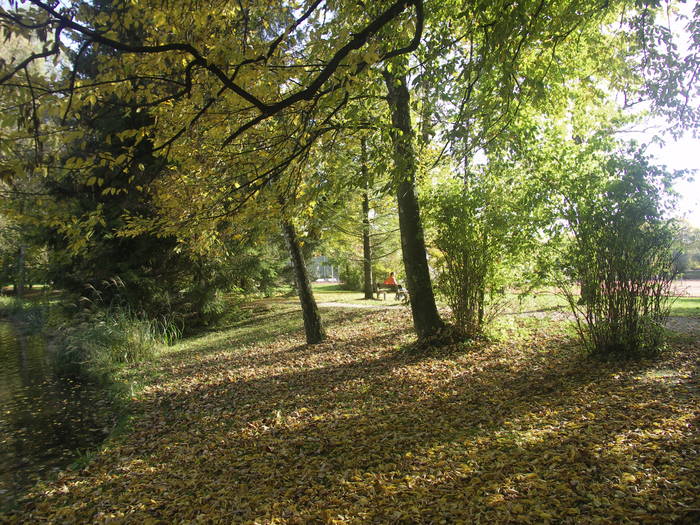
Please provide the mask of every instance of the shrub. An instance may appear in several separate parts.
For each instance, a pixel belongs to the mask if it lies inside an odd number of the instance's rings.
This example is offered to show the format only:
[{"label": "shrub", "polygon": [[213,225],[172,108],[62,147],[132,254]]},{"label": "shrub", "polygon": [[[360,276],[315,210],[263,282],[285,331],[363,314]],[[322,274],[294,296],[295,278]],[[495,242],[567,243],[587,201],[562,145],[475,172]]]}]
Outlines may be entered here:
[{"label": "shrub", "polygon": [[433,242],[439,251],[431,262],[437,270],[435,282],[437,291],[446,300],[452,311],[457,325],[469,338],[481,335],[486,327],[506,305],[506,288],[524,275],[524,257],[534,245],[537,222],[531,218],[534,204],[526,205],[527,187],[523,182],[513,178],[497,177],[497,167],[492,166],[490,171],[470,175],[469,181],[452,181],[442,184],[433,191],[426,207],[428,223],[433,234]]},{"label": "shrub", "polygon": [[342,282],[342,287],[347,290],[358,291],[363,290],[364,281],[364,277],[362,265],[353,261],[346,261],[342,266],[341,264],[340,278]]},{"label": "shrub", "polygon": [[569,281],[562,288],[576,319],[579,335],[591,352],[602,354],[631,354],[655,351],[662,347],[664,338],[663,323],[668,314],[670,285],[674,277],[674,225],[662,216],[663,195],[658,183],[660,172],[649,166],[643,158],[637,156],[630,159],[614,157],[605,166],[606,171],[598,190],[579,194],[577,199],[569,199],[564,213],[572,235],[563,253],[562,265]]}]

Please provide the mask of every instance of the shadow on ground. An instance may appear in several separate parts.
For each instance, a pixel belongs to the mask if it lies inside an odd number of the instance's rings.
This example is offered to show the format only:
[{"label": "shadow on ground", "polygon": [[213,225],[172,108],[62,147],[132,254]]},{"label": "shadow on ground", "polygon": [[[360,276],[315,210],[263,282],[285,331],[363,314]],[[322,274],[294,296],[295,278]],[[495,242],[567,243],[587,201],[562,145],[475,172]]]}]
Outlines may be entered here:
[{"label": "shadow on ground", "polygon": [[31,498],[16,519],[143,522],[148,520],[277,523],[484,523],[681,522],[689,516],[699,483],[697,421],[697,348],[689,344],[660,359],[633,363],[604,363],[586,358],[571,339],[554,325],[549,332],[453,348],[432,356],[400,350],[412,338],[405,312],[342,311],[324,312],[332,339],[316,346],[304,345],[297,311],[267,311],[255,322],[251,320],[163,358],[160,379],[148,387],[138,401],[143,415],[129,436],[100,454],[87,469],[67,475]]}]

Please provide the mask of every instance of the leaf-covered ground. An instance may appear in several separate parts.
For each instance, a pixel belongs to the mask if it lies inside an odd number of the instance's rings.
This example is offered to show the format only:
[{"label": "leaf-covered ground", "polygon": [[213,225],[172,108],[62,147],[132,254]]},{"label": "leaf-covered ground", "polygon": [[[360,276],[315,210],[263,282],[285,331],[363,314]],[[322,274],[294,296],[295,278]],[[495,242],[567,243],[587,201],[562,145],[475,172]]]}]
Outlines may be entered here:
[{"label": "leaf-covered ground", "polygon": [[331,340],[313,347],[304,345],[298,308],[287,303],[266,303],[248,320],[169,349],[158,362],[132,372],[128,379],[141,381],[144,387],[133,399],[138,411],[130,430],[114,440],[83,470],[64,472],[57,481],[36,489],[15,514],[0,517],[0,521],[40,523],[261,523],[695,523],[700,521],[700,445],[698,431],[698,343],[690,339],[677,340],[663,357],[638,363],[605,363],[583,357],[561,324],[515,318],[513,330],[499,342],[451,347],[431,354],[407,352],[401,348],[412,339],[407,310],[324,309]]}]

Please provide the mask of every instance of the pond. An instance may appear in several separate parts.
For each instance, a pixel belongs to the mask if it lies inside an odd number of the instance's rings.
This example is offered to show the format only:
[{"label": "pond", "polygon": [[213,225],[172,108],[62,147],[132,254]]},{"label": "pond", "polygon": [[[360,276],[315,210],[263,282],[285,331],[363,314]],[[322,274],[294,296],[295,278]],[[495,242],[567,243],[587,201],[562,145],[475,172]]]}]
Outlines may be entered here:
[{"label": "pond", "polygon": [[17,499],[38,480],[45,479],[74,462],[80,455],[96,447],[112,429],[113,418],[107,397],[98,387],[76,378],[62,377],[55,373],[46,340],[42,335],[27,335],[20,332],[11,323],[0,320],[0,509],[11,507]]}]

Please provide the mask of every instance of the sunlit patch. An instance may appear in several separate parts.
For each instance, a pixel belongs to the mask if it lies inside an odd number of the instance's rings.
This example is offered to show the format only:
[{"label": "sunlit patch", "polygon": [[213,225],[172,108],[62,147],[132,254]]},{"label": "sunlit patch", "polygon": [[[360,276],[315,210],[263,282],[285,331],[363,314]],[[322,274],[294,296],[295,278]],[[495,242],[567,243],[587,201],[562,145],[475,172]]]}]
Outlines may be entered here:
[{"label": "sunlit patch", "polygon": [[[532,523],[586,520],[606,522],[643,521],[649,516],[682,517],[682,506],[695,502],[698,488],[690,472],[700,471],[699,460],[691,444],[696,434],[691,417],[698,398],[687,379],[696,366],[697,348],[693,346],[638,365],[601,362],[585,358],[557,325],[539,323],[531,330],[519,330],[503,340],[449,348],[427,355],[396,349],[395,337],[385,338],[386,326],[411,326],[405,311],[350,311],[331,320],[333,337],[322,345],[304,346],[300,318],[291,333],[287,325],[269,325],[269,319],[281,305],[274,305],[262,319],[172,347],[158,362],[146,364],[138,371],[143,387],[134,393],[140,412],[120,442],[98,454],[85,470],[63,474],[47,491],[33,494],[36,521],[62,521],[139,520],[236,522],[265,523]],[[662,389],[659,382],[680,381]]]},{"label": "sunlit patch", "polygon": [[688,378],[688,375],[679,370],[669,369],[652,369],[646,371],[638,376],[637,379],[646,382],[653,382],[670,385],[679,383]]}]

